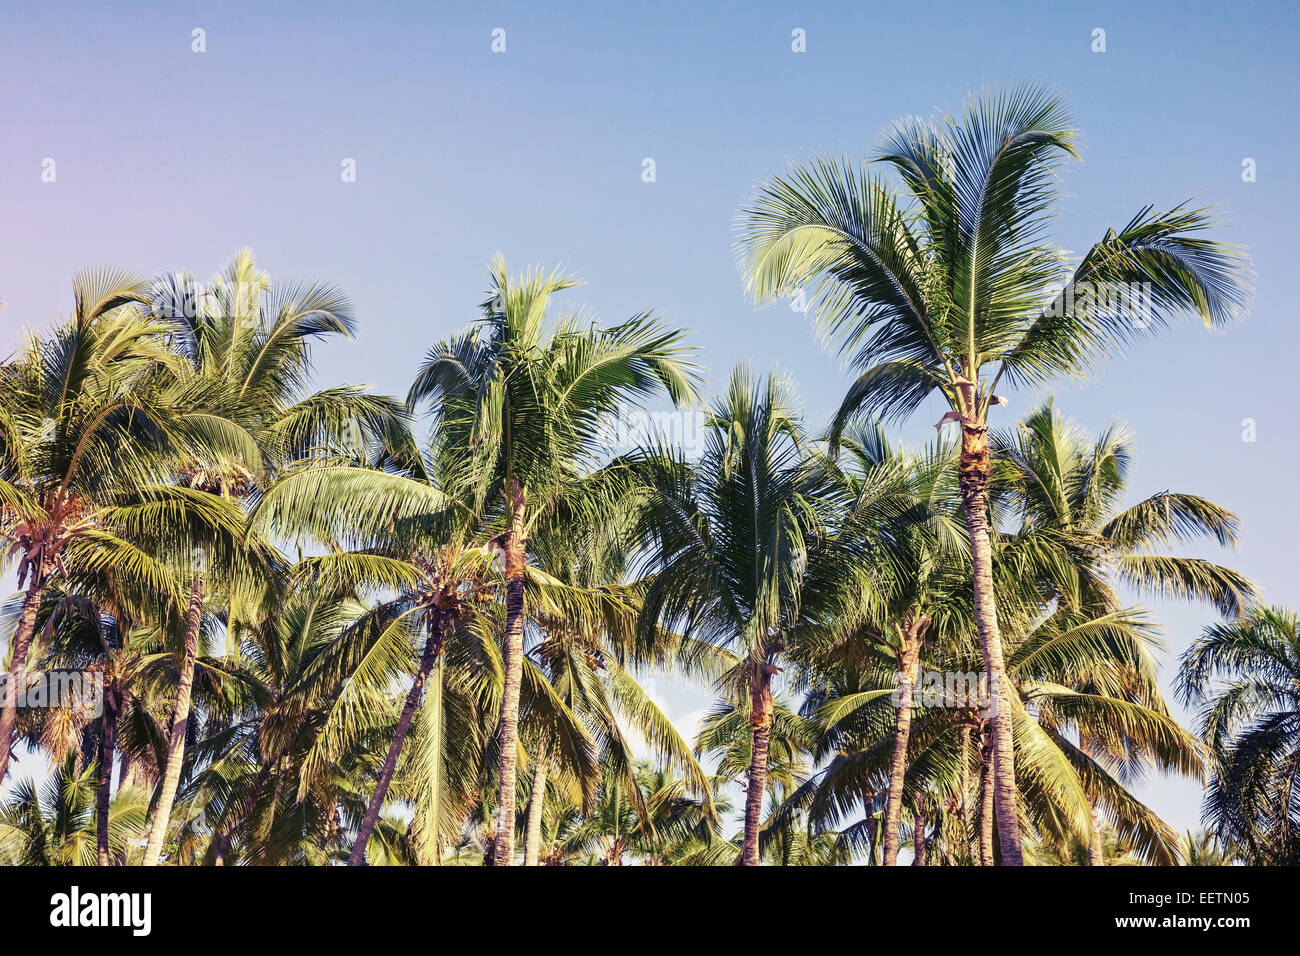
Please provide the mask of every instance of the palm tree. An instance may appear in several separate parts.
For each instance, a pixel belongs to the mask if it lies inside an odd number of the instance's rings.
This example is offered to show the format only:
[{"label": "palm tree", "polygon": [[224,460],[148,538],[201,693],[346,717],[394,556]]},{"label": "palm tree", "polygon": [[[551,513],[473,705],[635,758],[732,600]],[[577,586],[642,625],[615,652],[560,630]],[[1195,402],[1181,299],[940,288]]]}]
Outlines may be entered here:
[{"label": "palm tree", "polygon": [[[1223,546],[1235,545],[1238,527],[1237,516],[1203,497],[1166,490],[1125,508],[1118,507],[1125,493],[1134,440],[1129,429],[1112,424],[1095,440],[1058,414],[1051,399],[1011,430],[995,432],[992,441],[995,460],[994,494],[1001,508],[1012,508],[1020,525],[1006,552],[1035,549],[1060,551],[1064,559],[1053,566],[1065,576],[1043,584],[1042,600],[1064,602],[1102,614],[1121,607],[1112,587],[1120,582],[1142,593],[1208,601],[1227,614],[1238,614],[1256,593],[1253,585],[1239,573],[1203,559],[1158,552],[1207,536]],[[1104,673],[1082,676],[1073,686],[1075,691],[1094,692],[1103,684],[1110,696],[1127,696],[1167,716],[1164,699],[1152,680],[1134,697],[1134,687],[1120,688]],[[1115,767],[1129,759],[1133,739],[1104,743],[1093,728],[1078,724],[1079,747]],[[1102,865],[1102,825],[1094,806],[1091,857],[1095,865]]]},{"label": "palm tree", "polygon": [[798,622],[809,553],[818,532],[816,473],[805,467],[804,434],[789,382],[773,376],[757,383],[744,367],[735,368],[726,392],[708,411],[703,453],[697,464],[667,454],[645,457],[644,509],[636,538],[649,542],[646,575],[653,578],[646,592],[644,619],[646,626],[662,625],[733,650],[741,660],[733,675],[744,689],[738,702],[749,713],[750,764],[746,777],[746,802],[742,865],[759,865],[759,839],[773,719],[772,678],[779,672],[788,634]]},{"label": "palm tree", "polygon": [[1183,841],[1182,864],[1188,866],[1228,866],[1242,862],[1242,856],[1231,843],[1219,839],[1212,832],[1204,830],[1196,831],[1188,830]]},{"label": "palm tree", "polygon": [[1235,546],[1239,529],[1237,515],[1204,497],[1166,490],[1122,508],[1136,440],[1130,429],[1114,423],[1095,439],[1059,414],[1050,398],[1013,429],[999,430],[991,437],[996,469],[991,487],[1001,509],[1013,513],[1018,523],[1013,540],[1015,548],[1055,548],[1064,555],[1056,570],[1065,569],[1065,580],[1051,584],[1043,594],[1049,600],[1071,591],[1076,604],[1104,609],[1119,606],[1113,587],[1121,583],[1142,594],[1209,602],[1226,615],[1238,615],[1256,596],[1255,586],[1240,573],[1207,560],[1158,552],[1209,537],[1223,547]]},{"label": "palm tree", "polygon": [[[955,585],[964,577],[954,571],[967,561],[956,520],[955,458],[950,447],[937,445],[921,456],[910,457],[890,447],[881,428],[850,429],[839,439],[843,463],[835,466],[835,474],[849,495],[851,532],[872,541],[872,580],[879,608],[863,607],[866,624],[848,639],[869,645],[849,648],[851,656],[878,650],[897,667],[897,692],[891,695],[896,713],[883,825],[883,865],[896,866],[913,707],[922,652],[970,623]],[[882,485],[891,486],[891,495],[901,499],[882,522],[878,510],[870,527],[862,526],[863,505]],[[814,662],[825,653],[842,654],[845,649],[823,640],[829,629],[819,625],[818,639],[808,644]],[[840,698],[821,716],[833,724],[837,714],[871,698],[877,691],[866,691],[866,697]]]},{"label": "palm tree", "polygon": [[176,696],[171,711],[167,745],[152,827],[142,863],[145,867],[158,865],[170,822],[172,808],[180,782],[184,760],[186,735],[191,715],[191,704],[209,581],[219,580],[229,592],[238,587],[239,579],[265,578],[275,563],[273,548],[248,533],[242,510],[227,496],[200,490],[185,489],[183,500],[208,521],[200,526],[184,512],[179,516],[189,524],[179,552],[190,557],[188,573],[191,579],[182,630],[176,672]]},{"label": "palm tree", "polygon": [[564,488],[600,454],[599,429],[604,417],[618,412],[626,404],[664,391],[677,404],[694,399],[693,366],[687,361],[682,332],[669,329],[647,313],[612,328],[599,329],[575,312],[550,323],[546,316],[552,296],[577,284],[574,278],[532,270],[512,280],[499,256],[490,266],[491,288],[476,328],[432,347],[408,395],[409,408],[431,404],[436,427],[448,447],[460,452],[456,481],[471,492],[478,514],[487,514],[489,502],[502,501],[500,530],[491,543],[501,556],[506,588],[505,679],[497,744],[499,755],[496,864],[509,865],[513,860],[519,702],[523,674],[524,588],[529,535],[533,526],[564,498]]},{"label": "palm tree", "polygon": [[[95,832],[97,771],[94,766],[78,767],[78,753],[68,753],[61,765],[54,769],[40,786],[25,780],[17,784],[12,802],[0,812],[0,860],[7,865],[65,866],[91,866],[100,862]],[[117,794],[110,804],[107,821],[109,855],[116,860],[125,860],[131,846],[139,840],[146,826],[148,803],[146,795],[139,791],[129,790]]]},{"label": "palm tree", "polygon": [[[71,544],[96,534],[103,510],[138,492],[141,485],[166,478],[168,457],[183,441],[178,414],[149,382],[156,367],[173,360],[162,340],[163,327],[144,315],[145,286],[140,280],[107,271],[80,276],[74,284],[74,310],[45,340],[32,335],[21,353],[5,365],[0,381],[0,532],[8,543],[6,563],[18,554],[18,588],[24,591],[24,605],[11,643],[9,687],[23,687],[25,667],[45,589],[55,575],[66,570],[64,555]],[[0,713],[0,781],[7,771],[16,721],[16,699],[6,694]],[[127,548],[115,551],[118,563],[134,559]]]},{"label": "palm tree", "polygon": [[[993,588],[993,556],[986,491],[990,474],[987,413],[1004,402],[998,384],[1037,386],[1060,374],[1079,375],[1138,336],[1192,313],[1214,328],[1235,320],[1246,298],[1246,263],[1236,250],[1197,235],[1215,223],[1205,211],[1180,206],[1160,215],[1148,205],[1119,230],[1111,230],[1072,266],[1063,252],[1045,240],[1057,169],[1074,151],[1075,134],[1060,98],[1043,89],[1023,87],[970,98],[960,117],[902,121],[895,126],[874,158],[897,173],[905,201],[881,178],[846,161],[815,160],[767,184],[741,214],[738,243],[748,289],[760,303],[807,288],[821,328],[860,371],[836,415],[840,424],[860,415],[904,418],[936,391],[950,407],[939,423],[958,422],[961,429],[960,485],[974,569],[973,592],[984,665],[999,696],[1009,693]],[[994,722],[996,809],[1004,863],[1020,863],[1012,730],[1013,706],[1002,700]]]},{"label": "palm tree", "polygon": [[1187,704],[1200,706],[1201,735],[1212,753],[1213,775],[1205,798],[1204,817],[1218,839],[1239,846],[1253,864],[1294,865],[1300,861],[1300,696],[1300,618],[1287,608],[1258,606],[1241,618],[1209,626],[1180,659],[1179,696]]},{"label": "palm tree", "polygon": [[352,337],[357,323],[347,295],[334,285],[318,282],[276,282],[256,265],[251,249],[240,250],[217,276],[203,285],[184,272],[162,276],[150,287],[151,312],[167,325],[172,348],[186,361],[177,368],[175,386],[192,404],[210,409],[250,432],[261,453],[255,462],[224,459],[193,462],[185,474],[192,487],[221,488],[239,498],[253,491],[264,475],[273,478],[298,460],[318,455],[363,453],[366,441],[380,435],[403,411],[393,399],[369,394],[364,387],[346,385],[309,392],[312,344],[337,336]]},{"label": "palm tree", "polygon": [[[98,712],[81,713],[82,708],[70,707],[41,711],[47,718],[39,740],[56,764],[62,761],[71,734],[81,737],[93,726],[96,739],[96,837],[98,860],[100,866],[113,865],[110,839],[111,792],[114,760],[118,744],[118,731],[123,712],[138,705],[131,688],[131,676],[139,656],[132,644],[132,628],[123,622],[140,609],[140,602],[104,586],[105,582],[89,582],[83,572],[72,580],[51,582],[37,627],[47,646],[34,650],[30,660],[52,677],[71,668],[93,676],[100,684]],[[168,595],[147,595],[160,604],[166,603]],[[88,595],[99,591],[98,601]],[[111,613],[105,609],[110,605],[117,609]]]},{"label": "palm tree", "polygon": [[717,832],[719,823],[711,795],[694,793],[697,784],[687,778],[677,777],[663,767],[646,762],[635,763],[628,772],[610,762],[603,764],[600,785],[586,813],[562,800],[555,800],[547,809],[551,822],[543,853],[539,848],[539,857],[551,865],[585,862],[603,866],[623,866],[628,858],[652,865],[665,865],[690,853],[699,861],[716,844],[724,844]]}]

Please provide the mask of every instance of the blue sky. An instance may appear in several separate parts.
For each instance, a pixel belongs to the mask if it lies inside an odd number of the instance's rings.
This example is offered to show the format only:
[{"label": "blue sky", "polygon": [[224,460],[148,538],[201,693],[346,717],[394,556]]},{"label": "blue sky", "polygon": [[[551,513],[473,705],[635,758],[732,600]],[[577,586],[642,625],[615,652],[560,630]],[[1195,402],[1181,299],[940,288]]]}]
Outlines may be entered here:
[{"label": "blue sky", "polygon": [[[1296,261],[1297,13],[1283,4],[1236,4],[1208,12],[1182,3],[1093,3],[1082,5],[932,3],[718,4],[373,4],[254,4],[30,5],[0,33],[0,209],[0,352],[11,352],[24,325],[42,325],[69,306],[72,273],[94,264],[148,272],[184,268],[206,278],[239,247],[251,246],[272,276],[326,278],[348,289],[361,316],[360,338],[318,352],[320,382],[368,382],[381,392],[403,395],[427,346],[472,319],[492,253],[503,252],[514,271],[528,264],[563,265],[589,281],[569,297],[612,321],[651,307],[691,329],[715,384],[738,359],[793,375],[813,421],[821,422],[843,393],[848,376],[817,343],[803,317],[782,306],[756,312],[744,299],[730,247],[732,215],[764,176],[814,152],[863,156],[896,117],[956,107],[977,86],[1025,80],[1053,84],[1067,97],[1083,135],[1084,162],[1066,169],[1057,236],[1077,252],[1147,204],[1220,203],[1236,225],[1224,236],[1249,246],[1259,276],[1254,308],[1246,324],[1218,336],[1189,325],[1109,365],[1086,386],[1058,386],[1058,408],[1094,429],[1123,416],[1140,438],[1132,488],[1141,496],[1168,488],[1203,494],[1241,513],[1246,535],[1232,563],[1260,582],[1269,600],[1300,604],[1292,569],[1300,562],[1295,497],[1285,493],[1299,464],[1292,383],[1299,336],[1286,283]],[[1196,786],[1156,780],[1143,793],[1176,826],[1193,826],[1199,811]],[[1214,616],[1209,611],[1156,605],[1173,656]],[[684,722],[707,698],[659,679],[656,692]],[[939,413],[927,409],[899,433],[909,442],[923,440]],[[1007,424],[1043,395],[1012,395]],[[491,52],[493,29],[505,29],[506,52]],[[1106,53],[1092,52],[1094,28],[1106,30]],[[1257,181],[1242,182],[1243,159],[1255,159]],[[1257,441],[1241,441],[1244,418],[1256,421]],[[791,51],[794,29],[806,31],[806,53]],[[344,160],[356,161],[357,182],[340,180]],[[656,182],[641,181],[643,159],[655,160]],[[43,160],[55,160],[56,182],[41,182]],[[194,29],[205,30],[206,53],[191,51]]]}]

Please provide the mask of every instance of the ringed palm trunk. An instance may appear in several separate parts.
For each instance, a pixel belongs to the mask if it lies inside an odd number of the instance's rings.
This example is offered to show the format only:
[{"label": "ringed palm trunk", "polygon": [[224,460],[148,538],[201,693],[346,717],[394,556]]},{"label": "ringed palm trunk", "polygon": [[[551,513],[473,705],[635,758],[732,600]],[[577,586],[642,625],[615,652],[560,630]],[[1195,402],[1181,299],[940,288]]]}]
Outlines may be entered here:
[{"label": "ringed palm trunk", "polygon": [[981,806],[979,835],[980,857],[980,866],[993,866],[995,862],[993,848],[994,818],[995,814],[994,801],[992,742],[986,720],[986,726],[984,732],[985,742],[982,748],[981,761]]},{"label": "ringed palm trunk", "polygon": [[971,843],[970,814],[970,776],[969,771],[971,728],[968,724],[962,728],[961,745],[960,785],[961,791],[959,812],[963,837],[964,855],[969,854]]},{"label": "ringed palm trunk", "polygon": [[762,820],[762,811],[767,780],[767,773],[773,710],[773,698],[771,688],[771,672],[761,659],[756,663],[752,683],[751,736],[751,762],[748,772],[747,783],[744,832],[741,861],[744,866],[759,866],[759,830]]},{"label": "ringed palm trunk", "polygon": [[24,598],[21,614],[13,640],[11,661],[6,684],[0,705],[0,783],[3,782],[10,761],[12,745],[17,723],[17,701],[25,686],[25,668],[26,660],[35,632],[35,624],[46,585],[47,568],[43,563],[35,569]]},{"label": "ringed palm trunk", "polygon": [[116,689],[110,681],[105,689],[98,771],[98,783],[96,795],[96,826],[97,866],[112,866],[109,844],[109,819],[115,752],[115,739],[119,707]]},{"label": "ringed palm trunk", "polygon": [[905,779],[912,712],[912,703],[919,655],[918,626],[909,620],[902,630],[903,645],[899,655],[900,685],[884,826],[884,866],[896,866],[899,849],[899,830],[901,822],[902,795]]},{"label": "ringed palm trunk", "polygon": [[994,799],[1000,851],[1004,865],[1023,865],[1017,809],[1011,696],[1014,692],[1007,679],[993,588],[992,558],[986,489],[990,470],[986,423],[963,421],[959,473],[961,492],[972,556],[974,603],[978,631],[995,712],[993,720],[993,753]]},{"label": "ringed palm trunk", "polygon": [[926,866],[926,836],[927,818],[923,807],[919,807],[916,813],[914,831],[914,853],[913,866]]},{"label": "ringed palm trunk", "polygon": [[539,856],[545,795],[549,766],[549,757],[544,742],[536,755],[526,827],[524,866],[539,866]]},{"label": "ringed palm trunk", "polygon": [[417,674],[409,691],[375,788],[348,859],[348,866],[357,866],[364,862],[367,845],[380,814],[381,809],[395,773],[399,757],[419,703],[426,680],[441,653],[443,633],[443,623],[440,619],[431,626]]},{"label": "ringed palm trunk", "polygon": [[183,657],[179,678],[177,699],[173,717],[159,797],[142,866],[158,866],[179,782],[184,756],[186,730],[191,708],[192,690],[204,599],[204,574],[196,571],[193,579],[185,628]]},{"label": "ringed palm trunk", "polygon": [[1091,826],[1088,852],[1089,866],[1104,866],[1104,852],[1100,814],[1096,804],[1090,804]]},{"label": "ringed palm trunk", "polygon": [[524,587],[526,544],[524,530],[525,506],[524,491],[516,481],[511,490],[511,514],[510,525],[503,542],[506,585],[506,618],[504,660],[505,674],[499,726],[498,806],[495,839],[492,857],[493,866],[509,866],[513,862],[516,806],[517,757],[519,706],[523,667]]}]

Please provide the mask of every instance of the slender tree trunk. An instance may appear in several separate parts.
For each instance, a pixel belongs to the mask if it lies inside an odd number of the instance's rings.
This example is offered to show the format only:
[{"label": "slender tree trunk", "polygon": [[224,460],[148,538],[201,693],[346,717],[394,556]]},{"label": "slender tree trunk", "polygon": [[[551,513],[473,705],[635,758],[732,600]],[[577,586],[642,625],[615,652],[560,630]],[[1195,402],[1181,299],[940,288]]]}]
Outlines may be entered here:
[{"label": "slender tree trunk", "polygon": [[984,734],[985,739],[981,756],[981,804],[979,838],[980,842],[980,862],[982,866],[994,866],[993,840],[995,811],[994,800],[993,761],[991,734],[986,720]]},{"label": "slender tree trunk", "polygon": [[914,853],[913,866],[926,866],[926,839],[927,817],[923,807],[919,807],[916,813],[914,831]]},{"label": "slender tree trunk", "polygon": [[974,602],[978,630],[994,708],[994,794],[1000,850],[1004,865],[1022,865],[1021,844],[1017,812],[1011,694],[1015,693],[1006,675],[993,586],[992,557],[986,490],[989,472],[987,425],[963,421],[959,472],[961,491],[972,556]]},{"label": "slender tree trunk", "polygon": [[17,722],[17,704],[19,696],[25,692],[25,670],[26,660],[35,632],[35,626],[46,583],[47,569],[43,563],[34,569],[24,599],[19,621],[13,637],[12,655],[7,682],[0,697],[0,783],[2,783],[8,768]]},{"label": "slender tree trunk", "polygon": [[759,659],[752,678],[751,743],[751,762],[747,777],[744,833],[741,862],[745,866],[759,866],[759,832],[767,780],[767,772],[773,709],[770,669]]},{"label": "slender tree trunk", "polygon": [[912,717],[912,705],[919,651],[919,626],[909,617],[901,630],[903,644],[898,656],[900,680],[897,712],[884,826],[884,866],[896,866],[899,849],[902,799],[907,763],[907,755]]},{"label": "slender tree trunk", "polygon": [[526,829],[524,866],[539,866],[539,856],[545,795],[549,765],[549,757],[544,742],[535,759],[534,772],[530,797]]},{"label": "slender tree trunk", "polygon": [[514,852],[519,704],[523,667],[524,598],[526,548],[525,531],[525,498],[523,488],[515,481],[511,490],[511,513],[510,526],[504,538],[504,556],[506,587],[506,620],[504,658],[505,674],[498,735],[499,749],[498,787],[499,795],[493,863],[499,866],[512,865]]},{"label": "slender tree trunk", "polygon": [[112,866],[109,844],[109,820],[115,752],[115,740],[118,716],[117,693],[110,680],[105,688],[103,701],[102,728],[98,766],[98,783],[96,795],[96,824],[97,866]]},{"label": "slender tree trunk", "polygon": [[191,708],[192,690],[204,600],[204,573],[196,571],[193,579],[185,628],[183,656],[179,678],[177,699],[170,732],[169,742],[158,801],[142,866],[158,866],[175,797],[179,785],[185,749],[185,735]]},{"label": "slender tree trunk", "polygon": [[1091,826],[1088,853],[1090,866],[1105,866],[1102,832],[1102,825],[1099,811],[1095,803],[1090,803]]},{"label": "slender tree trunk", "polygon": [[962,731],[961,744],[960,797],[959,814],[961,822],[964,848],[963,856],[969,858],[971,846],[970,811],[970,777],[969,770],[971,730],[971,726],[963,726]]},{"label": "slender tree trunk", "polygon": [[375,826],[395,772],[402,747],[407,736],[421,697],[423,688],[428,676],[441,653],[443,630],[440,612],[434,612],[440,618],[431,627],[417,673],[407,696],[392,740],[365,815],[361,823],[348,860],[348,866],[356,866],[364,863],[367,844]]}]

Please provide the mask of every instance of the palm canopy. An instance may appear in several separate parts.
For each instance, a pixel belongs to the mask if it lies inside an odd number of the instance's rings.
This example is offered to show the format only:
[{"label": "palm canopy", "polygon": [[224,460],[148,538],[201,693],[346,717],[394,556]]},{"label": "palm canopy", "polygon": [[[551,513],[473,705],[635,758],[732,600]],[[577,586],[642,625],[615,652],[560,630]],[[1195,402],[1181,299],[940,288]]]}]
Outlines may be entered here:
[{"label": "palm canopy", "polygon": [[1287,608],[1257,606],[1241,618],[1209,626],[1182,657],[1178,691],[1186,704],[1200,706],[1201,734],[1211,750],[1213,773],[1202,814],[1218,837],[1240,847],[1254,864],[1293,865],[1300,860],[1300,618]]},{"label": "palm canopy", "polygon": [[[982,421],[1000,379],[1022,386],[1042,384],[1061,374],[1080,375],[1136,337],[1160,329],[1183,315],[1197,315],[1212,329],[1234,321],[1246,303],[1248,266],[1240,251],[1201,235],[1217,224],[1210,211],[1179,206],[1161,214],[1146,206],[1120,229],[1111,229],[1074,264],[1048,237],[1059,167],[1076,153],[1076,133],[1062,100],[1045,88],[1024,86],[970,96],[960,115],[896,123],[868,165],[829,159],[814,159],[765,184],[738,217],[737,250],[749,292],[761,303],[804,289],[815,304],[818,326],[861,373],[840,407],[839,422],[861,413],[905,417],[936,389],[961,416]],[[898,182],[892,183],[871,164],[892,168]],[[1127,292],[1142,291],[1136,303]]]},{"label": "palm canopy", "polygon": [[643,620],[647,626],[660,622],[763,660],[798,619],[809,551],[820,526],[815,472],[805,467],[806,440],[790,381],[773,376],[757,382],[746,368],[739,367],[733,370],[727,390],[707,412],[704,448],[698,464],[663,448],[630,463],[646,475],[640,524],[633,536],[651,544],[643,555],[647,588]]},{"label": "palm canopy", "polygon": [[334,336],[352,337],[356,323],[351,303],[340,288],[321,282],[276,282],[256,265],[251,249],[240,250],[217,276],[204,285],[183,272],[158,277],[150,289],[150,312],[167,325],[171,347],[182,359],[173,388],[191,406],[206,408],[246,429],[255,439],[261,454],[252,463],[227,459],[192,463],[186,477],[196,484],[243,491],[250,480],[256,482],[263,467],[278,469],[315,453],[363,455],[365,439],[379,435],[403,411],[395,400],[370,394],[361,386],[344,385],[310,392],[311,345]]},{"label": "palm canopy", "polygon": [[554,498],[575,473],[600,464],[602,424],[606,416],[663,391],[677,404],[695,400],[698,378],[681,331],[670,329],[648,312],[613,327],[601,328],[581,312],[568,312],[553,320],[547,318],[553,296],[579,284],[577,278],[533,269],[512,280],[500,256],[491,263],[489,298],[482,303],[482,315],[474,327],[431,348],[407,397],[412,410],[430,404],[447,450],[460,455],[461,480],[473,488],[479,504],[516,483],[542,504]]},{"label": "palm canopy", "polygon": [[1204,497],[1173,491],[1159,492],[1128,506],[1124,504],[1136,438],[1126,426],[1113,423],[1094,439],[1079,426],[1061,417],[1050,398],[1013,428],[994,432],[991,442],[995,465],[991,494],[1008,516],[1018,516],[1019,526],[1009,544],[1010,551],[1036,549],[1064,551],[1068,580],[1054,583],[1059,592],[1069,592],[1075,601],[1113,608],[1120,604],[1111,587],[1118,582],[1153,596],[1206,601],[1228,615],[1238,615],[1255,598],[1255,585],[1238,572],[1205,559],[1161,553],[1171,548],[1208,539],[1222,546],[1234,546],[1240,526],[1236,515]]}]

